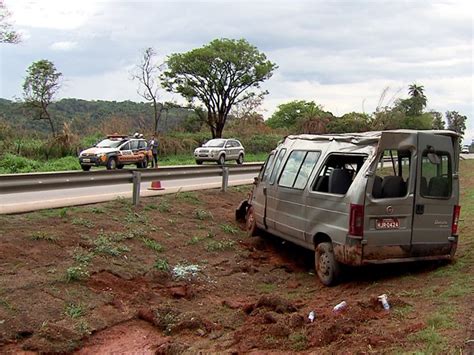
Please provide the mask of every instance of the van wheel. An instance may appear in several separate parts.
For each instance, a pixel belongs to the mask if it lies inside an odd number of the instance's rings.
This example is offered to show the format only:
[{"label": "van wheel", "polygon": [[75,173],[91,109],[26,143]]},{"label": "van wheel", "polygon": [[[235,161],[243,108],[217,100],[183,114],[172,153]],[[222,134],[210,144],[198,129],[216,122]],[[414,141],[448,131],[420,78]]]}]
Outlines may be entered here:
[{"label": "van wheel", "polygon": [[113,158],[109,158],[108,162],[107,160],[107,164],[106,166],[107,170],[113,170],[117,168],[117,162],[116,158],[112,157]]},{"label": "van wheel", "polygon": [[334,285],[337,281],[340,271],[340,267],[339,263],[335,258],[333,250],[333,245],[329,242],[324,242],[317,245],[315,251],[315,264],[316,272],[320,280],[324,285],[329,286]]},{"label": "van wheel", "polygon": [[240,154],[237,160],[236,159],[237,164],[241,165],[241,163],[242,165],[244,161],[244,157],[243,154]]},{"label": "van wheel", "polygon": [[255,217],[254,210],[253,206],[250,206],[247,211],[245,219],[246,221],[246,227],[248,237],[255,236],[259,233],[258,232],[259,228],[257,227]]}]

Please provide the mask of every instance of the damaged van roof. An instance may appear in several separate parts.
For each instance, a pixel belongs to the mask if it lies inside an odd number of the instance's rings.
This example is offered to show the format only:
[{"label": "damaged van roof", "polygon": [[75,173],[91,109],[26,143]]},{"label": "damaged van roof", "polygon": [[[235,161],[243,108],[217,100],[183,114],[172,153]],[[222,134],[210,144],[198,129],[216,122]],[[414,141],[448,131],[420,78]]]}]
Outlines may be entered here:
[{"label": "damaged van roof", "polygon": [[346,142],[359,145],[373,144],[378,142],[381,139],[382,135],[389,134],[411,134],[415,135],[419,133],[423,133],[441,135],[455,137],[460,137],[460,135],[456,132],[448,130],[419,130],[399,129],[397,130],[373,131],[358,133],[329,134],[324,134],[318,135],[310,134],[290,135],[285,138],[287,139],[294,140],[298,139],[302,140],[317,141],[335,141]]}]

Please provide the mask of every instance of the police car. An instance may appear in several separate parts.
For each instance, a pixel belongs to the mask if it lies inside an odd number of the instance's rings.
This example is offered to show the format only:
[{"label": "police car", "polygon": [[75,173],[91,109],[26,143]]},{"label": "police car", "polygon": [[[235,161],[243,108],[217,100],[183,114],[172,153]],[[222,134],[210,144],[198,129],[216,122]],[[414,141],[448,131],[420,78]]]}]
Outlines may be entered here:
[{"label": "police car", "polygon": [[132,137],[118,134],[110,135],[91,148],[81,151],[79,155],[79,160],[82,170],[89,171],[92,166],[105,166],[108,170],[121,169],[128,164],[135,164],[139,168],[147,168],[149,162],[152,158],[152,153],[147,147],[147,143],[142,134],[137,133]]}]

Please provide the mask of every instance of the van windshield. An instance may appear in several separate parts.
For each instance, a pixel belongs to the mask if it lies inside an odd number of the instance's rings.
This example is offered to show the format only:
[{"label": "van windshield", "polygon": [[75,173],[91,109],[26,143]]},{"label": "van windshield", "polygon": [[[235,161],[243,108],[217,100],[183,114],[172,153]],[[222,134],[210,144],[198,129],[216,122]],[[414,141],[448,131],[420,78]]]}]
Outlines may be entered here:
[{"label": "van windshield", "polygon": [[[446,152],[434,152],[424,151],[422,155],[420,186],[421,196],[429,198],[448,198],[451,196],[452,178],[452,171],[451,156]],[[435,160],[429,157],[434,154],[440,158]]]}]

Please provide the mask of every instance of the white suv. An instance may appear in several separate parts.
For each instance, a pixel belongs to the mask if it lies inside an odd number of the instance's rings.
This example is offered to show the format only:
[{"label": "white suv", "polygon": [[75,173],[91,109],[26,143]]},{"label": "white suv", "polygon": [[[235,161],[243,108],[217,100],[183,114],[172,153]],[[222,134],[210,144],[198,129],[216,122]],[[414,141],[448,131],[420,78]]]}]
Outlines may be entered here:
[{"label": "white suv", "polygon": [[211,139],[200,147],[195,149],[194,154],[195,159],[197,164],[199,165],[206,161],[212,161],[216,162],[221,165],[224,165],[226,160],[235,160],[238,164],[242,164],[244,161],[245,151],[242,145],[239,140],[233,139]]}]

